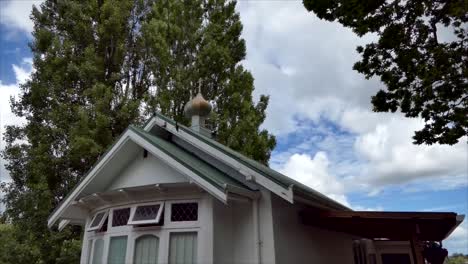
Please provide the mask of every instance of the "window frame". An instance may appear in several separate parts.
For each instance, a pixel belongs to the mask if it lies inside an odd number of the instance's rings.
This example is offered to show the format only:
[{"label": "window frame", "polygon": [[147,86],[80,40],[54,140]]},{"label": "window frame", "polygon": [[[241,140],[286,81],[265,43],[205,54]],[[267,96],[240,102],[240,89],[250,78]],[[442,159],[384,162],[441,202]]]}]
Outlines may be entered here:
[{"label": "window frame", "polygon": [[[171,228],[196,228],[200,226],[202,219],[202,210],[203,210],[201,206],[200,200],[192,199],[184,199],[182,200],[175,200],[167,201],[165,205],[166,206],[165,217],[165,222],[164,226]],[[197,216],[197,220],[195,221],[171,221],[172,209],[172,204],[182,204],[184,203],[196,203],[198,207]]]},{"label": "window frame", "polygon": [[199,263],[201,251],[200,242],[200,230],[197,228],[189,228],[185,229],[181,228],[179,229],[171,230],[167,233],[166,240],[167,238],[166,244],[166,248],[165,248],[167,256],[166,254],[166,259],[167,263],[170,263],[170,252],[171,248],[170,247],[171,237],[173,234],[188,233],[192,233],[196,234],[197,243],[196,252],[196,258],[194,263]]},{"label": "window frame", "polygon": [[[132,263],[134,257],[135,243],[139,237],[148,234],[158,237],[159,241],[158,251],[159,249],[158,263],[166,263],[169,259],[169,248],[170,234],[180,232],[197,232],[197,239],[206,239],[206,234],[201,230],[210,223],[206,221],[206,199],[196,196],[179,196],[175,197],[169,196],[162,199],[124,202],[104,207],[97,208],[90,213],[91,217],[87,219],[87,225],[92,224],[88,221],[94,220],[94,214],[108,210],[107,218],[109,222],[107,231],[103,233],[91,232],[86,232],[84,239],[92,241],[85,241],[92,244],[90,252],[85,252],[90,255],[91,264],[94,251],[94,242],[100,238],[104,239],[103,263],[108,263],[111,238],[115,236],[127,236],[127,240],[126,263]],[[158,225],[139,224],[143,222],[137,221],[136,225],[128,224],[123,226],[113,227],[112,225],[113,211],[125,208],[130,208],[130,220],[135,216],[136,210],[139,206],[160,204],[160,208],[158,212],[159,218]],[[178,204],[181,203],[198,203],[198,221],[187,221],[171,222],[171,204]],[[206,255],[207,246],[197,243],[197,259],[203,258],[203,251]],[[156,218],[149,221],[157,221],[158,215]],[[82,262],[87,260],[83,255]],[[88,251],[86,247],[81,249]],[[159,224],[165,221],[161,226]]]},{"label": "window frame", "polygon": [[105,259],[106,262],[104,262],[109,264],[109,260],[111,249],[111,243],[113,238],[121,237],[125,237],[126,238],[126,242],[124,263],[127,263],[129,247],[130,234],[120,234],[116,233],[118,234],[113,234],[109,235],[106,239],[107,243],[107,248]]},{"label": "window frame", "polygon": [[132,261],[129,263],[133,263],[135,259],[135,253],[137,240],[145,236],[153,236],[157,238],[158,240],[158,249],[157,247],[158,253],[158,259],[157,263],[165,263],[164,258],[166,252],[164,252],[165,244],[166,240],[164,236],[164,232],[160,230],[144,230],[140,231],[137,231],[133,234],[132,239],[132,244],[130,250],[130,254],[129,259]]},{"label": "window frame", "polygon": [[[95,213],[91,220],[89,225],[87,229],[87,231],[95,231],[101,229],[101,228],[106,220],[108,219],[109,213],[109,209],[105,209],[107,210],[102,210]],[[92,225],[94,221],[98,214],[105,212],[102,218],[98,224],[97,226],[92,227]]]},{"label": "window frame", "polygon": [[[170,203],[170,213],[169,218],[171,223],[195,223],[199,221],[199,203],[196,201],[175,201]],[[197,213],[197,219],[195,220],[180,221],[176,221],[172,220],[172,215],[173,205],[177,205],[178,204],[196,204],[197,208],[196,215]]]},{"label": "window frame", "polygon": [[[115,229],[120,229],[125,227],[129,225],[128,222],[130,220],[132,208],[134,206],[130,205],[125,205],[127,206],[123,206],[115,207],[110,209],[109,216],[110,228]],[[124,225],[117,226],[113,226],[113,222],[114,214],[115,211],[123,209],[127,209],[128,208],[130,210],[130,214],[126,224]]]},{"label": "window frame", "polygon": [[[134,225],[132,226],[138,225],[153,224],[158,223],[162,220],[161,219],[162,214],[165,207],[165,203],[166,202],[162,201],[161,202],[143,203],[132,206],[131,207],[130,212],[130,216],[127,225]],[[153,205],[159,205],[158,214],[157,212],[156,218],[147,220],[133,220],[134,217],[137,209],[138,209],[138,207],[146,206],[150,206]]]}]

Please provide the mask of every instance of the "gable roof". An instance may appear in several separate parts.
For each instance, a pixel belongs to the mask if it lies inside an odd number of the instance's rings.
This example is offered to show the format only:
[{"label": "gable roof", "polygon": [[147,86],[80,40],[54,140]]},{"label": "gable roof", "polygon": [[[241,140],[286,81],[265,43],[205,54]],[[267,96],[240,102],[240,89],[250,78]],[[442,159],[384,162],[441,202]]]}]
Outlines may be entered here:
[{"label": "gable roof", "polygon": [[[242,168],[237,169],[248,178],[252,176],[256,176],[265,177],[269,181],[279,186],[285,190],[281,191],[268,188],[268,186],[264,186],[271,191],[291,202],[293,202],[295,194],[309,201],[334,209],[343,210],[351,210],[343,205],[313,189],[260,163],[241,154],[224,145],[185,126],[177,123],[173,120],[159,113],[155,113],[153,118],[145,124],[144,129],[147,131],[151,130],[153,126],[158,125],[168,131],[176,135],[185,136],[179,132],[183,132],[187,135],[185,139],[192,143],[202,142],[210,147],[227,156],[236,161]],[[210,153],[214,158],[221,159],[224,157]],[[168,124],[178,128],[170,129]],[[261,184],[258,178],[254,179]],[[158,119],[163,121],[163,123],[158,122]],[[199,144],[196,146],[200,147],[203,146]],[[206,153],[210,154],[208,149]],[[250,175],[252,173],[255,175]]]},{"label": "gable roof", "polygon": [[[298,201],[325,208],[337,210],[350,210],[350,209],[307,186],[288,177],[215,141],[188,128],[161,114],[157,113],[145,124],[143,129],[131,125],[108,149],[83,178],[53,211],[47,221],[50,228],[61,216],[66,209],[89,187],[93,191],[97,190],[92,183],[96,177],[107,165],[109,161],[124,151],[123,149],[125,144],[132,142],[145,149],[171,166],[189,178],[191,182],[195,183],[222,201],[227,202],[227,193],[234,193],[253,198],[258,196],[257,190],[248,186],[254,182],[292,203]],[[198,155],[171,140],[154,135],[151,131],[155,126],[167,132],[173,137],[180,139],[207,155]],[[233,175],[222,170],[212,163],[212,159],[229,167],[244,177],[241,181]],[[209,161],[206,156],[211,157]]]},{"label": "gable roof", "polygon": [[[255,197],[257,194],[252,189],[189,152],[170,141],[153,135],[145,130],[130,125],[129,127],[108,149],[89,171],[86,175],[73,189],[54,210],[47,221],[50,228],[72,204],[75,200],[80,198],[81,194],[89,194],[96,191],[97,185],[105,186],[106,182],[101,179],[96,185],[97,176],[106,168],[113,166],[107,166],[111,161],[128,150],[123,146],[131,142],[143,148],[190,179],[188,180],[196,184],[226,204],[228,197],[228,193],[233,193],[243,195],[249,197]],[[91,189],[91,191],[86,191],[86,188]],[[113,172],[119,170],[114,168]],[[112,176],[109,181],[113,179]]]}]

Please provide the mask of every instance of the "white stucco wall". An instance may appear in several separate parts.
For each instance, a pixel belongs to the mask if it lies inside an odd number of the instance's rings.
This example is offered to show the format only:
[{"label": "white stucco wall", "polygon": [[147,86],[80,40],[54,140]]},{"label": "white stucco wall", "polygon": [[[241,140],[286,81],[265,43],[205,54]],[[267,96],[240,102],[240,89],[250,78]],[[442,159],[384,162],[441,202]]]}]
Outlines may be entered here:
[{"label": "white stucco wall", "polygon": [[273,218],[275,249],[276,263],[279,264],[293,263],[297,264],[308,263],[333,264],[353,264],[352,237],[346,234],[338,233],[303,225],[300,221],[298,214],[302,206],[296,204],[293,205],[272,194]]},{"label": "white stucco wall", "polygon": [[233,202],[226,205],[217,200],[213,199],[213,231],[214,237],[213,241],[214,247],[214,263],[221,263],[225,264],[234,263],[254,263],[254,238],[252,218],[252,211],[250,203],[237,202]]},{"label": "white stucco wall", "polygon": [[[247,264],[258,263],[258,257],[256,243],[257,236],[253,218],[254,211],[252,201],[238,202],[233,201],[226,205],[213,198],[213,205],[214,259],[214,263],[234,263]],[[274,264],[275,260],[272,213],[271,208],[270,192],[262,189],[262,195],[258,202],[259,227],[260,253],[261,263],[268,264]]]},{"label": "white stucco wall", "polygon": [[149,152],[146,158],[143,157],[143,151],[141,151],[140,155],[137,155],[135,159],[128,164],[113,181],[107,189],[108,190],[113,190],[121,188],[125,188],[139,186],[161,183],[171,183],[188,182],[187,178],[175,170],[159,159],[150,154]]}]

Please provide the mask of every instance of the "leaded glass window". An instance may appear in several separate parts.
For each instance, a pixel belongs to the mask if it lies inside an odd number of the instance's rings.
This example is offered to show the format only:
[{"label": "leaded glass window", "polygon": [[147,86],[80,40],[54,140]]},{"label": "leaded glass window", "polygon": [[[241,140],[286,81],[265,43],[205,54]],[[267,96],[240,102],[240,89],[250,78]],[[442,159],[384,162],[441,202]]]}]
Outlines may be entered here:
[{"label": "leaded glass window", "polygon": [[95,214],[89,226],[88,231],[91,231],[101,229],[101,228],[105,221],[106,223],[108,212],[108,210],[104,211],[102,211]]},{"label": "leaded glass window", "polygon": [[98,233],[107,232],[108,226],[108,217],[106,217],[103,223],[99,229],[95,231]]},{"label": "leaded glass window", "polygon": [[175,203],[171,205],[171,221],[177,222],[180,221],[197,221],[198,219],[198,203]]},{"label": "leaded glass window", "polygon": [[120,226],[127,225],[130,215],[130,208],[122,208],[124,209],[119,209],[113,210],[112,219],[112,226],[115,227]]},{"label": "leaded glass window", "polygon": [[158,204],[145,205],[137,206],[136,208],[132,208],[129,224],[138,225],[143,224],[158,223],[160,222],[164,204],[162,203],[156,203]]}]

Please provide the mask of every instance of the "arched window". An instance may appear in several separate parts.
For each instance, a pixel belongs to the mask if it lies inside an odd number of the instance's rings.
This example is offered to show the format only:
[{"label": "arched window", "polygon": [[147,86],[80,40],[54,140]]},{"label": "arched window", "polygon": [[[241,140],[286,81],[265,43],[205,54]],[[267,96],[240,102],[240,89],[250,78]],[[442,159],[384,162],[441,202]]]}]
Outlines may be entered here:
[{"label": "arched window", "polygon": [[159,240],[158,236],[150,235],[143,235],[136,239],[135,243],[134,252],[134,264],[153,264],[158,263]]},{"label": "arched window", "polygon": [[169,260],[169,264],[191,264],[196,263],[197,259],[197,232],[172,232],[170,235]]}]

